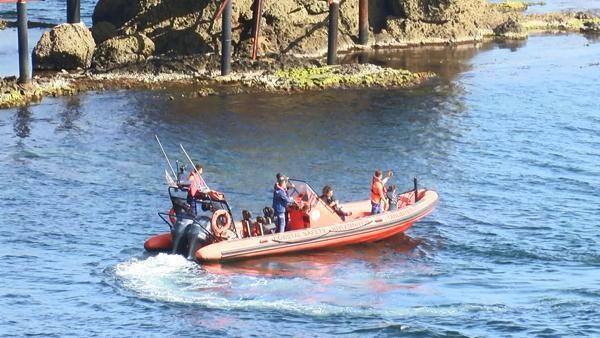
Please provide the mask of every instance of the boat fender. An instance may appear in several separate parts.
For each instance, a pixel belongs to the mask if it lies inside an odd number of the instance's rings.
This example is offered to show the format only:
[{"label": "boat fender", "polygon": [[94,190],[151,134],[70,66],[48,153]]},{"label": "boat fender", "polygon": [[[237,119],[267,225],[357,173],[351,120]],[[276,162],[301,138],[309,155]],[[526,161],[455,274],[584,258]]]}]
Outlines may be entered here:
[{"label": "boat fender", "polygon": [[175,211],[174,208],[171,208],[169,211],[169,219],[172,225],[175,225],[176,219],[175,215]]},{"label": "boat fender", "polygon": [[211,229],[214,235],[221,238],[227,238],[227,231],[231,225],[231,217],[227,211],[228,210],[221,209],[214,212],[211,219]]}]

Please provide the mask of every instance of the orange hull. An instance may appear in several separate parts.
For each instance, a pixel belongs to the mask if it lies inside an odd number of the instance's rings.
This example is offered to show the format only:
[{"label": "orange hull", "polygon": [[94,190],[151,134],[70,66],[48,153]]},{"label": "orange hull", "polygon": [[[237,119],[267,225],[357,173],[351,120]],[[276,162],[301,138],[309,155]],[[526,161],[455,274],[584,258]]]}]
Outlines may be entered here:
[{"label": "orange hull", "polygon": [[148,251],[164,251],[172,249],[172,238],[171,233],[165,233],[158,235],[154,236],[147,240],[144,244],[144,248]]},{"label": "orange hull", "polygon": [[[290,231],[283,233],[240,239],[235,239],[211,244],[197,250],[195,255],[198,260],[210,262],[238,260],[246,258],[336,247],[340,246],[379,240],[390,237],[406,230],[416,221],[430,213],[437,203],[438,195],[433,191],[423,191],[423,195],[417,203],[409,205],[399,210],[387,212],[382,214],[366,216],[344,222],[340,222],[330,225]],[[368,201],[355,202],[356,208],[362,210]]]}]

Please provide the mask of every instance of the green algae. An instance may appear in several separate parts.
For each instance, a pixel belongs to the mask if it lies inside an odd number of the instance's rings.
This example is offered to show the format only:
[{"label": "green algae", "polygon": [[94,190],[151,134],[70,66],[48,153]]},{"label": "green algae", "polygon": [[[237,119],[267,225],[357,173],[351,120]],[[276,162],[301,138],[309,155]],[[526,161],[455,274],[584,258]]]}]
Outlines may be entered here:
[{"label": "green algae", "polygon": [[16,87],[16,85],[11,89],[0,92],[0,109],[23,106],[33,102],[40,101],[43,97],[50,96],[55,97],[72,95],[76,93],[77,91],[66,85],[44,84],[39,84],[35,83],[25,88]]},{"label": "green algae", "polygon": [[521,23],[523,28],[527,31],[545,31],[549,30],[560,31],[569,31],[578,32],[585,28],[587,25],[600,24],[600,17],[596,17],[583,19],[572,17],[563,19],[546,18],[548,19],[540,18],[536,18],[525,20]]},{"label": "green algae", "polygon": [[529,6],[540,5],[545,5],[545,3],[543,2],[530,2],[515,0],[505,0],[495,5],[501,10],[507,12],[521,12],[527,10]]},{"label": "green algae", "polygon": [[304,90],[334,88],[389,87],[406,87],[416,85],[426,78],[430,77],[430,73],[412,73],[406,70],[385,68],[374,66],[349,65],[347,66],[330,66],[303,68],[295,68],[279,70],[275,72],[275,76],[279,79],[280,88],[287,88]]}]

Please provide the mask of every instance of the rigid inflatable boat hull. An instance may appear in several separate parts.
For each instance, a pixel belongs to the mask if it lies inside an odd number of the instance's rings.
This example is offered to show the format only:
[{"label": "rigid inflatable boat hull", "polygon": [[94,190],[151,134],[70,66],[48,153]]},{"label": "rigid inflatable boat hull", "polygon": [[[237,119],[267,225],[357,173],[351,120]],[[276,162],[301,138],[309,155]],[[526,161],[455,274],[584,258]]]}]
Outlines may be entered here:
[{"label": "rigid inflatable boat hull", "polygon": [[329,248],[384,239],[405,231],[416,221],[430,213],[437,203],[438,195],[433,191],[425,191],[420,200],[416,203],[395,211],[391,211],[381,214],[368,216],[345,222],[338,223],[331,225],[263,236],[229,240],[211,244],[199,249],[195,255],[198,260],[208,262],[227,261],[310,250]]}]

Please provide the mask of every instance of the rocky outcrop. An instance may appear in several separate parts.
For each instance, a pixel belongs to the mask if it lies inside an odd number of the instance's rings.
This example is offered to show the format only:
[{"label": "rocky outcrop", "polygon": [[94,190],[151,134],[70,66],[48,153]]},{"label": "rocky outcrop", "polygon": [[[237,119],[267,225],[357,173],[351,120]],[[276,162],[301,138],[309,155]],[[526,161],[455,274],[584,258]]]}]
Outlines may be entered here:
[{"label": "rocky outcrop", "polygon": [[[115,25],[119,35],[130,35],[138,32],[147,36],[155,43],[155,55],[171,54],[184,55],[220,52],[221,19],[215,17],[220,2],[208,0],[99,0],[93,16],[95,26],[107,21]],[[490,34],[493,28],[506,20],[506,15],[485,0],[370,0],[369,22],[375,36],[371,40],[378,44],[401,45],[406,43],[415,44],[422,43],[456,42],[481,39],[484,31]],[[328,4],[323,0],[280,0],[276,1],[263,1],[263,15],[259,45],[259,55],[280,54],[300,56],[321,56],[326,52],[327,42]],[[234,27],[232,40],[235,56],[249,57],[253,41],[253,29],[255,0],[235,0],[233,4],[232,22]],[[357,46],[355,42],[358,31],[358,1],[345,0],[340,2],[340,13],[338,43],[339,49],[349,49]]]},{"label": "rocky outcrop", "polygon": [[122,65],[143,61],[153,54],[155,49],[154,42],[142,33],[135,33],[131,35],[115,37],[107,40],[98,45],[93,56],[93,65],[98,68],[105,69],[110,69]]},{"label": "rocky outcrop", "polygon": [[[155,43],[156,54],[192,54],[218,52],[220,48],[220,34],[221,22],[220,18],[215,18],[220,2],[209,0],[149,0],[141,1],[119,0],[99,0],[93,16],[95,26],[102,21],[111,22],[117,27],[120,35],[128,35],[138,32],[145,34]],[[279,1],[264,1],[261,35],[260,54],[276,53],[310,55],[319,55],[326,51],[328,7],[326,1],[301,0],[281,0]],[[247,57],[252,43],[253,15],[254,0],[235,0],[233,4],[233,36],[234,54]],[[351,45],[358,29],[358,1],[342,1],[340,8],[340,31],[339,42],[341,48]]]},{"label": "rocky outcrop", "polygon": [[394,0],[392,3],[393,15],[386,19],[387,33],[400,42],[405,41],[409,43],[419,42],[426,43],[436,43],[470,41],[482,40],[483,36],[489,34],[491,30],[506,19],[506,15],[502,13],[494,6],[484,0]]},{"label": "rocky outcrop", "polygon": [[[375,47],[429,44],[447,44],[478,41],[490,36],[500,36],[506,38],[524,38],[533,23],[520,12],[502,10],[502,6],[491,3],[487,0],[369,0],[370,45]],[[95,37],[100,42],[116,33],[116,37],[126,37],[138,33],[148,37],[154,44],[154,55],[179,57],[187,55],[216,54],[220,53],[221,19],[215,16],[222,1],[206,0],[99,0],[93,15]],[[320,57],[326,53],[327,43],[328,3],[324,0],[287,0],[263,1],[263,12],[258,57],[281,55],[296,57]],[[233,5],[232,22],[233,30],[232,41],[235,58],[249,58],[253,44],[254,8],[256,0],[234,0]],[[358,47],[356,43],[358,31],[358,0],[341,0],[340,5],[338,48],[343,51]],[[114,25],[116,31],[108,28]],[[103,36],[103,31],[111,31]]]},{"label": "rocky outcrop", "polygon": [[96,45],[90,31],[85,25],[81,24],[63,24],[56,26],[49,31],[44,33],[33,50],[33,68],[39,70],[59,70],[64,69],[68,70],[80,68],[86,68],[90,67],[92,56]]}]

